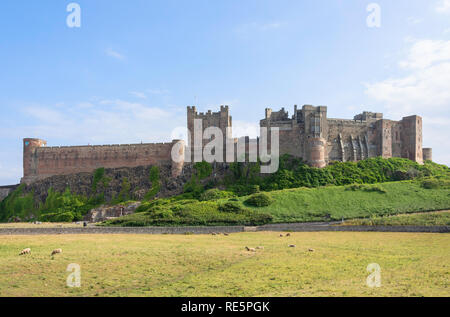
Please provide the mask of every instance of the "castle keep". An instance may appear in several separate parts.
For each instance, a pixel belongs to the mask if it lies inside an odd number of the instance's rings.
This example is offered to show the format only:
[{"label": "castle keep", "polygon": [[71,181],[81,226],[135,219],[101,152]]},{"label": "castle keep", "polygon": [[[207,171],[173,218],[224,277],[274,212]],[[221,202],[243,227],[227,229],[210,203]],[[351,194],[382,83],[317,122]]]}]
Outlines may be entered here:
[{"label": "castle keep", "polygon": [[[416,115],[402,118],[399,122],[385,119],[381,113],[364,112],[355,116],[352,120],[327,118],[327,107],[306,105],[299,109],[294,106],[294,114],[290,117],[283,107],[280,111],[265,109],[265,118],[260,121],[260,126],[270,129],[275,127],[279,129],[279,155],[288,154],[302,158],[312,166],[322,168],[332,161],[357,161],[372,157],[380,156],[384,158],[397,157],[407,158],[422,164],[424,160],[432,160],[432,149],[422,149],[422,118]],[[100,167],[110,168],[142,166],[164,164],[172,164],[172,176],[179,176],[186,161],[172,162],[172,148],[177,145],[177,153],[183,157],[186,149],[193,155],[196,146],[202,148],[210,141],[189,142],[186,148],[184,141],[174,140],[169,143],[62,147],[47,147],[44,140],[28,138],[23,140],[23,162],[24,176],[21,181],[28,184],[52,176],[91,172]],[[194,120],[201,119],[203,131],[209,127],[219,127],[224,137],[224,153],[227,146],[233,146],[236,154],[239,141],[243,147],[242,151],[248,155],[250,146],[257,147],[259,140],[253,140],[246,137],[239,139],[231,139],[232,118],[229,114],[229,106],[221,106],[219,112],[198,113],[195,107],[187,107],[187,127],[192,136],[194,132]],[[268,138],[268,149],[272,141]]]}]

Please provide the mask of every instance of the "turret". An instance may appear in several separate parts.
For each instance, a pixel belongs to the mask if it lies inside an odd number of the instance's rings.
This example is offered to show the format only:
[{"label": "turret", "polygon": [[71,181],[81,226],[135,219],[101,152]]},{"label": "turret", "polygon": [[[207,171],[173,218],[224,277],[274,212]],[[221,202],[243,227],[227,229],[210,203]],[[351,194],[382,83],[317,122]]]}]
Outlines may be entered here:
[{"label": "turret", "polygon": [[39,148],[47,145],[47,142],[44,140],[33,138],[24,138],[23,141],[23,177],[21,181],[23,183],[28,183],[36,178],[37,174],[37,157],[36,150]]}]

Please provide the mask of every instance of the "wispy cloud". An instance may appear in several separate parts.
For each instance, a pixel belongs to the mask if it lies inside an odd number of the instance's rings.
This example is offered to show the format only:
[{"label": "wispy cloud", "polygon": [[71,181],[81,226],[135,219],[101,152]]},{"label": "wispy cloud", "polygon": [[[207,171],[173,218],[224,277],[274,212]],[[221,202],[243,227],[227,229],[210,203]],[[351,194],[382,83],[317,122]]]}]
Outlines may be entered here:
[{"label": "wispy cloud", "polygon": [[124,60],[125,58],[125,56],[116,51],[111,48],[109,48],[105,50],[106,55],[107,55],[116,59],[120,60]]},{"label": "wispy cloud", "polygon": [[[51,145],[57,142],[66,142],[70,144],[88,143],[97,144],[152,142],[170,141],[171,129],[176,126],[185,124],[185,112],[172,113],[172,111],[139,103],[131,102],[119,99],[111,99],[94,102],[83,102],[61,108],[35,104],[31,106],[23,107],[21,111],[26,119],[33,123],[26,126],[4,127],[0,128],[0,133],[3,133],[2,129],[13,130],[15,135],[23,135],[34,137],[46,138]],[[88,103],[91,107],[85,107]]]},{"label": "wispy cloud", "polygon": [[411,16],[407,18],[407,22],[410,24],[415,25],[419,24],[423,22],[423,19],[421,18]]},{"label": "wispy cloud", "polygon": [[436,11],[439,13],[450,13],[450,0],[439,0],[436,7]]},{"label": "wispy cloud", "polygon": [[130,94],[138,98],[142,99],[146,99],[147,97],[145,93],[136,91],[131,91]]},{"label": "wispy cloud", "polygon": [[416,114],[424,116],[424,145],[435,148],[435,158],[439,161],[446,164],[450,164],[450,140],[444,131],[450,131],[450,114],[448,110],[450,106],[450,41],[424,39],[411,43],[406,56],[398,64],[401,69],[408,73],[403,77],[389,78],[382,81],[366,84],[366,94],[372,99],[382,103],[390,116],[398,119],[402,116]]}]

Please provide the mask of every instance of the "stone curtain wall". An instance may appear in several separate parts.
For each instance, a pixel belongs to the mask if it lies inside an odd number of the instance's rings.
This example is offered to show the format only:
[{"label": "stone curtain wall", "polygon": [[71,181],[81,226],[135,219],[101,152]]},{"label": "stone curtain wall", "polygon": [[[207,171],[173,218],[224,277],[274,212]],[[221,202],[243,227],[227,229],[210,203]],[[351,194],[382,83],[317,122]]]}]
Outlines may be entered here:
[{"label": "stone curtain wall", "polygon": [[109,168],[132,167],[155,165],[172,162],[171,157],[172,146],[176,142],[168,143],[146,144],[116,145],[93,146],[53,147],[48,147],[42,146],[42,141],[36,145],[30,143],[29,139],[25,139],[24,148],[24,177],[22,181],[28,184],[49,177],[56,175],[65,175],[81,173],[85,172],[89,173],[100,167]]},{"label": "stone curtain wall", "polygon": [[14,185],[10,186],[1,186],[0,189],[0,202],[8,196],[18,185]]}]

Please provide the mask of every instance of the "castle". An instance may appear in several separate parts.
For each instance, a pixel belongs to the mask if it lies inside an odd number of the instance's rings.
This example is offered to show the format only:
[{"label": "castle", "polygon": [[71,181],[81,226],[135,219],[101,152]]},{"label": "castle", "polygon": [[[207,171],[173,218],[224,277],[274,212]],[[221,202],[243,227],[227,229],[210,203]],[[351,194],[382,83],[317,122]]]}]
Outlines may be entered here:
[{"label": "castle", "polygon": [[[260,127],[279,128],[279,155],[288,154],[302,158],[313,167],[323,168],[331,161],[356,161],[379,156],[384,158],[397,157],[407,158],[422,164],[424,160],[432,160],[432,149],[422,147],[422,118],[416,115],[402,118],[399,122],[385,119],[381,113],[364,112],[355,116],[353,120],[327,118],[327,107],[306,105],[299,109],[294,105],[294,114],[290,117],[283,107],[278,113],[269,108],[265,110],[265,118],[260,121]],[[179,156],[185,157],[185,152],[192,155],[195,149],[193,141],[187,145],[179,139],[168,143],[117,145],[54,147],[47,147],[44,140],[28,138],[23,140],[23,165],[24,175],[21,182],[28,184],[52,176],[91,172],[100,167],[110,168],[143,166],[159,164],[171,164],[172,176],[179,176],[186,161],[172,161],[172,152],[175,145]],[[221,106],[219,112],[198,113],[195,107],[187,107],[187,128],[192,136],[195,120],[201,120],[203,131],[209,127],[219,127],[225,137],[224,142],[224,149],[228,146],[238,147],[239,140],[231,138],[232,119],[229,114],[229,106]],[[252,144],[257,144],[259,140],[252,140],[244,136],[244,152],[247,153]],[[205,140],[201,140],[200,147],[205,147]],[[272,143],[269,137],[268,144]]]}]

